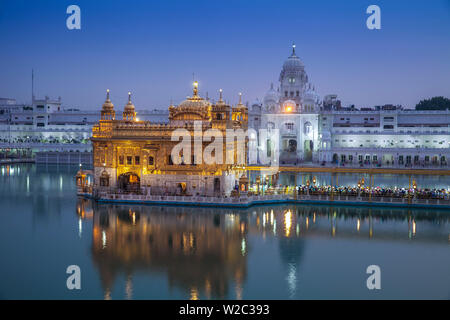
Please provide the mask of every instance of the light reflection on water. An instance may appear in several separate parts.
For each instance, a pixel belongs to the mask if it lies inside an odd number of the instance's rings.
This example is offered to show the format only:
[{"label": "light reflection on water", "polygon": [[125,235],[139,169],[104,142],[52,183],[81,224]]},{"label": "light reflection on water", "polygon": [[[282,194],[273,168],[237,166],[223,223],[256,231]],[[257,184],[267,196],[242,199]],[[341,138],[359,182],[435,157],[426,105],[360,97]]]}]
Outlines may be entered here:
[{"label": "light reflection on water", "polygon": [[[348,298],[449,298],[450,284],[450,215],[446,211],[343,207],[286,205],[253,207],[248,209],[220,209],[189,207],[164,207],[137,205],[100,205],[94,202],[76,197],[73,177],[78,167],[40,167],[24,165],[10,175],[3,174],[0,178],[1,221],[0,228],[0,253],[2,254],[0,296],[4,298],[38,298],[139,299],[271,299]],[[377,293],[366,289],[366,267],[371,264],[380,265],[382,272],[382,290]],[[76,292],[67,290],[65,268],[71,264],[78,264],[82,271],[82,291]]]}]

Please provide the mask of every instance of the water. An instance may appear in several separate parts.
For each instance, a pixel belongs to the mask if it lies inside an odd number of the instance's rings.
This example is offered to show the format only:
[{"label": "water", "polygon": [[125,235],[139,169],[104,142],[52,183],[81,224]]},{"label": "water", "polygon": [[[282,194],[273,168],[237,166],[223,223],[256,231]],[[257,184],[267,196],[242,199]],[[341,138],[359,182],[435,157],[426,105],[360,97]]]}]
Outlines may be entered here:
[{"label": "water", "polygon": [[[142,206],[99,205],[88,200],[77,199],[73,177],[78,167],[61,167],[26,165],[1,167],[0,184],[0,242],[1,264],[0,298],[7,299],[27,298],[48,299],[252,299],[339,299],[356,298],[381,299],[450,298],[450,212],[436,210],[374,209],[369,208],[289,205],[254,207],[246,210]],[[81,268],[81,290],[68,290],[66,286],[66,267],[74,264]],[[368,291],[366,267],[373,264],[381,267],[381,290]]]}]

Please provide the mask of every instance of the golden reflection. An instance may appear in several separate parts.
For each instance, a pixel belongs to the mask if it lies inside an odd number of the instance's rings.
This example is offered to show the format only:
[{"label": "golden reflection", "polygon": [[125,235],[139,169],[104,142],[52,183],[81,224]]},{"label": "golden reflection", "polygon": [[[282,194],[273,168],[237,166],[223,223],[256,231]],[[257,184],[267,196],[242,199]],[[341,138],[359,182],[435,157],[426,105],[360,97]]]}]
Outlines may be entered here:
[{"label": "golden reflection", "polygon": [[196,300],[200,299],[198,297],[198,292],[196,288],[191,288],[190,295],[190,300]]},{"label": "golden reflection", "polygon": [[289,237],[291,231],[292,221],[292,214],[290,210],[286,212],[284,216],[285,232],[286,237]]},{"label": "golden reflection", "polygon": [[[372,216],[356,211],[343,218],[342,211],[347,212],[348,208],[329,211],[329,208],[318,209],[310,207],[276,206],[268,212],[267,207],[254,207],[248,211],[235,211],[231,209],[217,209],[213,212],[208,208],[197,208],[130,206],[112,205],[98,205],[93,203],[92,258],[100,277],[105,299],[111,298],[112,288],[116,287],[125,287],[126,296],[132,298],[133,294],[132,277],[136,274],[158,274],[167,277],[168,286],[182,292],[186,297],[216,299],[242,298],[247,276],[247,260],[253,241],[260,241],[259,246],[277,242],[280,249],[276,251],[285,266],[292,265],[297,270],[301,270],[298,263],[301,259],[305,237],[322,237],[342,239],[367,240],[367,233],[360,233],[361,225],[366,221],[369,225],[369,236],[375,240],[400,240],[388,225],[383,224],[377,225],[377,237],[374,237]],[[396,223],[409,223],[409,234],[416,234],[419,217],[406,221],[395,217],[395,208],[387,215],[382,216],[387,219],[394,219]],[[450,238],[447,230],[439,235],[434,234],[425,240],[435,241],[438,237],[447,244]],[[296,273],[293,268],[288,278],[289,287],[295,293]],[[81,207],[77,206],[74,211],[77,216],[75,223],[79,224]],[[120,286],[114,284],[119,279],[126,279],[124,283]],[[337,218],[341,224],[339,235],[337,231]],[[263,228],[257,222],[262,220],[267,225]],[[304,218],[306,231],[300,227]],[[90,228],[83,225],[84,232]],[[356,224],[358,233],[353,232]],[[376,213],[374,219],[378,219]]]},{"label": "golden reflection", "polygon": [[210,299],[211,297],[211,283],[208,278],[207,280],[206,278],[205,283],[205,295],[207,299]]},{"label": "golden reflection", "polygon": [[245,233],[246,229],[246,226],[244,222],[241,222],[240,227],[240,231],[242,234]]},{"label": "golden reflection", "polygon": [[[138,207],[118,206],[99,205],[96,209],[93,221],[93,243],[92,247],[94,263],[98,268],[104,292],[112,289],[116,280],[121,273],[132,275],[137,271],[152,272],[164,272],[168,278],[169,285],[179,288],[195,297],[208,296],[214,299],[225,299],[230,293],[230,285],[236,272],[242,275],[242,280],[245,281],[246,271],[246,260],[248,245],[246,240],[247,232],[247,224],[241,215],[213,215],[210,209],[202,209]],[[126,287],[127,297],[132,295],[131,277]]]}]

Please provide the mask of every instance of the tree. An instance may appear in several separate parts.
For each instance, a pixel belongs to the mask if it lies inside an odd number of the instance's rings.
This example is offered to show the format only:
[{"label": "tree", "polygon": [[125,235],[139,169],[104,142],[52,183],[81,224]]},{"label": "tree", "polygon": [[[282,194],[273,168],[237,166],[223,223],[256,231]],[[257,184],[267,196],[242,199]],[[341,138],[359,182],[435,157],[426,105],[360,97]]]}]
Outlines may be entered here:
[{"label": "tree", "polygon": [[440,96],[438,97],[434,97],[429,99],[422,100],[416,105],[415,109],[418,110],[450,110],[450,99]]}]

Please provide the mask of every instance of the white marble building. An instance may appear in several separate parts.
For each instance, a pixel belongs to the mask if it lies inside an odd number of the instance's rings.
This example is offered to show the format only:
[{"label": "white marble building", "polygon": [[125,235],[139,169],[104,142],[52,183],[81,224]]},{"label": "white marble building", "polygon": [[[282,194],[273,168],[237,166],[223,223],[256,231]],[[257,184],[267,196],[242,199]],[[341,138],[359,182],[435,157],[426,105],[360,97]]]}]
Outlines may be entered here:
[{"label": "white marble building", "polygon": [[[249,127],[255,129],[279,129],[280,165],[300,165],[304,163],[319,163],[324,165],[383,166],[448,167],[450,154],[450,111],[418,111],[390,105],[377,108],[361,108],[361,110],[341,107],[336,95],[326,95],[323,102],[309,81],[302,62],[295,52],[294,45],[291,54],[283,64],[279,79],[279,85],[275,88],[273,84],[262,100],[253,102],[249,108]],[[258,141],[258,148],[265,150],[266,142]],[[256,144],[258,139],[250,137],[250,144]]]},{"label": "white marble building", "polygon": [[[319,141],[319,124],[320,100],[313,85],[309,81],[303,64],[295,52],[295,46],[293,46],[292,53],[284,63],[279,78],[280,85],[276,91],[272,84],[269,90],[264,97],[261,109],[259,128],[255,126],[253,128],[257,129],[262,128],[270,130],[275,129],[279,130],[280,138],[279,145],[280,157],[279,161],[280,165],[287,164],[298,164],[302,162],[318,161]],[[252,104],[249,114],[249,126],[251,126],[251,120],[259,117],[254,112],[256,105]]]}]

